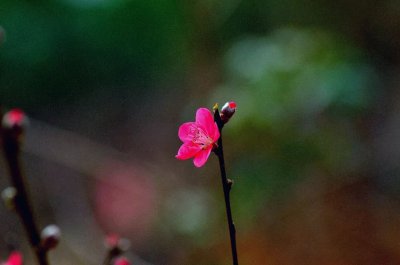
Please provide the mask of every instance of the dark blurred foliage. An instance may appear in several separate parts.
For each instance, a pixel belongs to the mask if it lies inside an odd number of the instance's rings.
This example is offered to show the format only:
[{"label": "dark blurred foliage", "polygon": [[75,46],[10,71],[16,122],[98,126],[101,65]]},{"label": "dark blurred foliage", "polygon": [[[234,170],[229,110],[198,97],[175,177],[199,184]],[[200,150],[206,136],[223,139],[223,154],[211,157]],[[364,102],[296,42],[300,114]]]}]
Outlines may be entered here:
[{"label": "dark blurred foliage", "polygon": [[185,44],[183,41],[185,29],[182,23],[182,17],[176,4],[167,2],[163,4],[150,1],[142,2],[130,2],[79,8],[55,1],[42,1],[38,3],[15,3],[11,1],[2,1],[2,17],[3,25],[7,30],[7,40],[3,47],[2,55],[2,86],[7,94],[6,103],[18,100],[24,107],[42,107],[42,111],[60,104],[70,104],[106,87],[113,87],[113,93],[134,95],[132,91],[142,91],[159,78],[168,76],[183,63],[178,61],[171,64],[172,59],[183,57]]},{"label": "dark blurred foliage", "polygon": [[[400,53],[400,3],[396,1],[294,1],[226,0],[218,1],[88,0],[20,1],[2,0],[0,6],[0,102],[3,108],[21,107],[32,117],[31,126],[26,135],[24,159],[29,186],[40,224],[57,223],[63,231],[63,241],[50,258],[57,264],[100,264],[105,252],[102,240],[106,233],[116,232],[133,241],[128,257],[136,264],[230,264],[229,244],[217,163],[213,156],[202,169],[195,168],[190,161],[178,161],[174,157],[180,143],[176,133],[180,124],[192,120],[197,107],[212,107],[215,102],[236,101],[239,109],[223,131],[228,176],[235,181],[232,192],[233,214],[236,221],[240,264],[298,264],[353,265],[399,264],[400,188],[400,144],[399,73]],[[7,242],[23,247],[28,265],[32,264],[20,225],[16,217],[2,206],[0,210],[0,253],[6,258]],[[4,161],[0,160],[0,184],[4,189],[8,184]]]}]

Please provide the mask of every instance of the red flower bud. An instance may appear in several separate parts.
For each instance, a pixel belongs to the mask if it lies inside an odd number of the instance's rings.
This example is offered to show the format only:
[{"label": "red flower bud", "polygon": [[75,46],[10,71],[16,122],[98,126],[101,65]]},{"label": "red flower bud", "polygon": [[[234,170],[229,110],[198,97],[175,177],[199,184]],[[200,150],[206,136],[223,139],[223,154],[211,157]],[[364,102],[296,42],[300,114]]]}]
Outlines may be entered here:
[{"label": "red flower bud", "polygon": [[15,128],[17,127],[21,127],[21,128],[26,126],[28,122],[28,120],[24,112],[20,109],[16,108],[9,111],[4,115],[2,122],[3,127],[7,129]]},{"label": "red flower bud", "polygon": [[8,137],[10,137],[16,139],[20,139],[24,130],[27,126],[29,123],[28,119],[24,112],[20,109],[13,109],[9,111],[3,116],[2,123],[2,127],[5,133],[7,133]]},{"label": "red flower bud", "polygon": [[231,101],[226,103],[225,103],[223,107],[221,108],[220,115],[221,119],[224,124],[228,122],[231,117],[232,117],[236,110],[236,106],[237,106],[235,102]]}]

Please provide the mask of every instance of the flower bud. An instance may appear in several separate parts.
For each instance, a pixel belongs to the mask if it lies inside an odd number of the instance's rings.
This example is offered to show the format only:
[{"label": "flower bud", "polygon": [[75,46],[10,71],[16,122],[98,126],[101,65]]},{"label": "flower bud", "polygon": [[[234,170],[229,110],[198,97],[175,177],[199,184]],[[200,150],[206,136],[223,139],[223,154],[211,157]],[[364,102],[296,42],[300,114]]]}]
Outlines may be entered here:
[{"label": "flower bud", "polygon": [[1,196],[4,202],[6,207],[10,210],[14,210],[15,208],[15,199],[17,194],[17,190],[13,187],[7,187],[2,191]]},{"label": "flower bud", "polygon": [[223,107],[221,108],[220,115],[221,119],[224,124],[228,122],[231,117],[232,117],[236,110],[236,103],[232,101],[225,103]]},{"label": "flower bud", "polygon": [[113,265],[131,265],[131,264],[127,258],[124,257],[120,257],[116,259],[115,260],[113,263]]},{"label": "flower bud", "polygon": [[18,138],[18,137],[22,135],[23,130],[28,126],[29,122],[29,121],[27,117],[24,112],[20,109],[16,108],[9,111],[4,115],[2,121],[2,125],[3,129],[10,133],[10,136]]},{"label": "flower bud", "polygon": [[232,187],[234,183],[235,182],[231,179],[227,179],[227,184],[230,191]]},{"label": "flower bud", "polygon": [[105,240],[105,245],[108,249],[112,250],[113,249],[117,249],[120,251],[125,251],[129,249],[130,247],[130,242],[128,239],[122,238],[119,235],[115,234],[108,234]]},{"label": "flower bud", "polygon": [[41,245],[45,250],[49,250],[55,248],[58,244],[60,240],[61,236],[61,232],[58,226],[53,224],[51,225],[49,225],[44,228],[41,233]]}]

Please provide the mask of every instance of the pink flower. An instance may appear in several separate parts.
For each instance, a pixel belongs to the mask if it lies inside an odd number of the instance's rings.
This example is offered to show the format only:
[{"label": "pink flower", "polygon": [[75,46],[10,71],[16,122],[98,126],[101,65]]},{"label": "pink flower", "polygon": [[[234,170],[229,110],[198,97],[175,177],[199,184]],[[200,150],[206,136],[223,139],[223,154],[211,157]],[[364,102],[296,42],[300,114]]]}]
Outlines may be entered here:
[{"label": "pink flower", "polygon": [[131,264],[128,260],[128,259],[124,257],[119,257],[121,258],[117,258],[113,264],[114,265],[131,265]]},{"label": "pink flower", "polygon": [[3,265],[22,265],[23,261],[22,255],[21,253],[17,251],[13,251],[9,256],[7,261],[4,263],[1,264]]},{"label": "pink flower", "polygon": [[200,167],[204,165],[208,158],[217,141],[220,136],[220,133],[217,125],[214,121],[212,113],[208,109],[204,108],[199,108],[196,113],[196,122],[188,122],[181,125],[178,132],[178,136],[183,143],[179,149],[176,158],[181,160],[185,160],[194,157],[193,163],[196,167]]}]

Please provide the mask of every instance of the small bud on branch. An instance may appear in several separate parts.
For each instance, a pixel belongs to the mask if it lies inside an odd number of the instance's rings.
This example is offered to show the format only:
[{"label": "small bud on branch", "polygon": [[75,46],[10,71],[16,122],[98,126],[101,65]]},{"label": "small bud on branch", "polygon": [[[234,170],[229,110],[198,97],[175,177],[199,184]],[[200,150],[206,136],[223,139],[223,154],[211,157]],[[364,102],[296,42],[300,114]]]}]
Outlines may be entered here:
[{"label": "small bud on branch", "polygon": [[[122,238],[119,235],[115,234],[110,234],[105,237],[104,243],[108,251],[107,255],[104,260],[103,265],[113,265],[117,264],[122,265],[126,264],[128,265],[130,264],[127,259],[125,258],[119,258],[117,257],[130,248],[130,242],[128,239]],[[121,263],[116,263],[119,259],[124,259],[120,261]],[[124,261],[128,262],[129,263],[123,263]]]},{"label": "small bud on branch", "polygon": [[4,137],[11,137],[19,141],[20,141],[24,131],[29,124],[29,120],[28,119],[24,112],[20,109],[15,108],[9,111],[3,116],[2,123],[2,128],[4,133]]},{"label": "small bud on branch", "polygon": [[224,124],[227,123],[234,114],[236,110],[236,106],[237,106],[235,102],[231,101],[230,102],[226,102],[222,108],[221,107],[220,115],[221,119]]},{"label": "small bud on branch", "polygon": [[13,187],[7,187],[6,190],[5,188],[1,194],[1,196],[4,202],[7,209],[11,210],[15,210],[15,199],[17,194],[17,190]]},{"label": "small bud on branch", "polygon": [[41,233],[41,247],[46,250],[49,250],[55,248],[58,244],[60,240],[61,236],[61,232],[58,226],[53,224],[51,225],[49,225],[44,228]]}]

